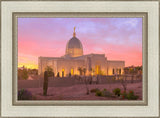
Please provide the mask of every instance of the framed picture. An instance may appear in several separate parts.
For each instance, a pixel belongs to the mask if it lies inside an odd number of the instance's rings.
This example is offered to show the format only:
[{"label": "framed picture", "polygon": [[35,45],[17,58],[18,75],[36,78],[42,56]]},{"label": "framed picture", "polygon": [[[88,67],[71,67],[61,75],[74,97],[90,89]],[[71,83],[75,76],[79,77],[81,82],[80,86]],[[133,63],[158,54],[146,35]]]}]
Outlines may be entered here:
[{"label": "framed picture", "polygon": [[1,117],[90,117],[127,117],[131,118],[136,117],[140,117],[159,118],[159,39],[159,1],[44,1],[12,1],[2,0],[1,3]]}]

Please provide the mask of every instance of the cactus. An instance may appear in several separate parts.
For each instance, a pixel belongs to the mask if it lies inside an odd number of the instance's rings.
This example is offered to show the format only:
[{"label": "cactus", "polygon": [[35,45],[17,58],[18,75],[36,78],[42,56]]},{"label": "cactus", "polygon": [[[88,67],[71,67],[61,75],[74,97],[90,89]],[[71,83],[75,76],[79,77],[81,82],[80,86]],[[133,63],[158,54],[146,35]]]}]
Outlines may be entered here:
[{"label": "cactus", "polygon": [[32,100],[33,97],[31,92],[25,89],[20,89],[22,90],[18,90],[18,100]]},{"label": "cactus", "polygon": [[46,71],[44,72],[44,76],[43,89],[43,95],[46,96],[47,95],[48,83],[48,72]]}]

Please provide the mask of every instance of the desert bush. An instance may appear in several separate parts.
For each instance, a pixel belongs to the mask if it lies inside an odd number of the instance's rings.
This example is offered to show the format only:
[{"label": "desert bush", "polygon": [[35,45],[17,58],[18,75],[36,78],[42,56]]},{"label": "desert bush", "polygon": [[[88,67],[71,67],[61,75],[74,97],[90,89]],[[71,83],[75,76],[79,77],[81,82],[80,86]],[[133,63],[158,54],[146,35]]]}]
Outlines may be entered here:
[{"label": "desert bush", "polygon": [[134,94],[134,91],[129,91],[129,93],[127,95],[127,99],[130,100],[137,100],[138,98],[139,97]]},{"label": "desert bush", "polygon": [[96,94],[94,95],[98,96],[102,96],[102,92],[100,91],[96,91]]},{"label": "desert bush", "polygon": [[25,89],[20,89],[22,90],[18,90],[18,100],[31,100],[32,99],[32,95],[30,91],[29,93],[29,91]]},{"label": "desert bush", "polygon": [[121,92],[121,89],[117,88],[113,90],[113,93],[118,96],[120,96]]},{"label": "desert bush", "polygon": [[105,89],[102,91],[102,96],[107,97],[111,97],[112,95],[113,94]]},{"label": "desert bush", "polygon": [[127,94],[126,91],[122,91],[124,92],[121,92],[122,99],[126,99],[127,98]]},{"label": "desert bush", "polygon": [[134,94],[134,91],[129,91],[129,93],[128,93],[124,91],[124,92],[121,93],[122,99],[135,100],[139,99],[137,98],[139,97]]},{"label": "desert bush", "polygon": [[101,91],[97,88],[93,89],[91,89],[90,92],[92,93],[96,93],[97,91]]},{"label": "desert bush", "polygon": [[[25,67],[22,71],[21,69],[21,73],[19,73],[20,75],[18,76],[25,80],[27,80],[29,76],[28,73],[27,69]],[[20,72],[20,71],[19,70],[19,72]]]},{"label": "desert bush", "polygon": [[107,97],[111,97],[112,95],[112,93],[108,91],[106,90],[108,89],[103,89],[101,92],[97,87],[96,89],[92,89],[91,92],[95,92],[96,94],[95,93],[96,96]]},{"label": "desert bush", "polygon": [[32,96],[32,100],[37,100],[36,96]]}]

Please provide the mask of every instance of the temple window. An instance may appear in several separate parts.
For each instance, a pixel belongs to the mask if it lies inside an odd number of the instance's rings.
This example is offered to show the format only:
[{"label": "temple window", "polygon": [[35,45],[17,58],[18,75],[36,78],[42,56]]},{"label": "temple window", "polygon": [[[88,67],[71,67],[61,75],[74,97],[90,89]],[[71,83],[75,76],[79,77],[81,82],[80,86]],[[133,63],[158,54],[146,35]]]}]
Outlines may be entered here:
[{"label": "temple window", "polygon": [[71,75],[74,75],[74,69],[72,67],[71,71]]},{"label": "temple window", "polygon": [[65,72],[63,68],[62,70],[62,77],[64,77],[64,72]]}]

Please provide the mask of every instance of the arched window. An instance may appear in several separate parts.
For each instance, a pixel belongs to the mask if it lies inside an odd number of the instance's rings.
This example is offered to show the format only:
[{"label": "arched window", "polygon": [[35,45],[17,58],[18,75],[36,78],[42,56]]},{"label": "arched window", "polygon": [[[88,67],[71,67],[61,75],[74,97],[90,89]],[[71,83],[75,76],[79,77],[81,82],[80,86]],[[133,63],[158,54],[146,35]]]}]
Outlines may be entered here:
[{"label": "arched window", "polygon": [[63,68],[62,70],[62,77],[64,77],[64,74],[65,70]]},{"label": "arched window", "polygon": [[95,70],[96,68],[96,74],[99,75],[101,70],[100,69],[100,65],[96,65]]},{"label": "arched window", "polygon": [[74,70],[75,69],[71,68],[71,75],[74,75]]}]

